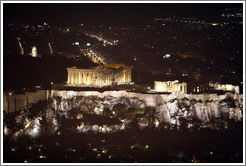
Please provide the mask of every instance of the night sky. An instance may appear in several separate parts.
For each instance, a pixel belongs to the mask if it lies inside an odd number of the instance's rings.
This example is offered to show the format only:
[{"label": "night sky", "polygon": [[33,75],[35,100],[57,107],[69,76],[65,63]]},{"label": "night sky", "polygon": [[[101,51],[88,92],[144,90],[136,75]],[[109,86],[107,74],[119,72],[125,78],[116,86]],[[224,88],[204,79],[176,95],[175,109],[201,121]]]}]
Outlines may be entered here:
[{"label": "night sky", "polygon": [[216,19],[220,15],[222,10],[226,8],[236,7],[237,8],[241,8],[244,6],[241,4],[230,3],[224,4],[220,3],[220,4],[175,4],[148,4],[150,3],[142,4],[133,4],[135,3],[127,4],[126,3],[120,4],[76,4],[51,4],[53,3],[45,4],[37,4],[4,4],[4,23],[10,23],[14,22],[19,23],[23,23],[25,22],[37,24],[41,23],[45,21],[52,25],[62,25],[66,26],[73,25],[77,25],[81,23],[90,24],[111,24],[115,25],[128,24],[143,24],[152,22],[154,17],[170,17],[174,16],[181,17],[196,17],[207,20],[208,19]]}]

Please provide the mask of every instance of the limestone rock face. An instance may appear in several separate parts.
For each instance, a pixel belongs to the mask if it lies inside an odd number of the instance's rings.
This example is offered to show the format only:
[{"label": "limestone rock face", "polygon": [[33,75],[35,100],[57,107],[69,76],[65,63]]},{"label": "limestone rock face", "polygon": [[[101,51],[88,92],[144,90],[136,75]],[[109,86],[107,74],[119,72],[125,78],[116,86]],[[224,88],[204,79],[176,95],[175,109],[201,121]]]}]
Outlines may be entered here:
[{"label": "limestone rock face", "polygon": [[[229,118],[238,121],[242,118],[242,109],[241,105],[238,100],[235,100],[233,95],[229,94],[227,94],[221,97],[215,98],[213,98],[217,100],[193,100],[195,99],[190,100],[187,96],[178,96],[175,98],[173,93],[166,98],[166,99],[161,96],[157,96],[156,99],[157,102],[156,111],[159,115],[159,118],[160,122],[170,122],[172,121],[172,117],[192,118],[196,118],[200,120],[205,123],[210,122],[214,119],[223,117],[225,119]],[[206,99],[212,97],[210,96],[205,97],[207,96],[199,98],[202,99]]]},{"label": "limestone rock face", "polygon": [[[28,135],[34,139],[44,132],[51,131],[51,133],[55,133],[63,124],[64,126],[63,119],[65,122],[69,121],[72,123],[76,120],[82,121],[74,127],[76,131],[83,132],[91,131],[102,132],[113,132],[127,129],[132,121],[141,128],[144,128],[150,126],[155,126],[157,128],[166,124],[174,125],[188,128],[196,123],[199,125],[207,127],[214,127],[216,121],[222,121],[226,124],[229,120],[240,121],[242,120],[243,102],[242,96],[235,94],[215,95],[217,94],[201,95],[190,95],[177,92],[168,95],[138,94],[123,92],[119,93],[115,92],[111,94],[107,92],[102,95],[91,95],[64,97],[57,96],[47,101],[41,102],[30,106],[25,110],[17,112],[4,120],[4,125],[5,135],[10,135],[11,132],[15,138],[22,135]],[[97,124],[97,120],[102,121],[103,125]],[[156,106],[150,106],[147,101],[151,101],[151,104]],[[89,120],[92,124],[84,124]],[[106,123],[110,123],[110,125],[106,125]]]}]

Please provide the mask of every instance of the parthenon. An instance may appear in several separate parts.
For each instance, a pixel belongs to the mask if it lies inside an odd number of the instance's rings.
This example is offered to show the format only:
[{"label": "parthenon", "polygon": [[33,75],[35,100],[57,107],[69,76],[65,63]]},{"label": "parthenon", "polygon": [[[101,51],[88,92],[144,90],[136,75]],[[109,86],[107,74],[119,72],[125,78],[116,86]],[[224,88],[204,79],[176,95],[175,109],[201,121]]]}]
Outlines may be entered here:
[{"label": "parthenon", "polygon": [[106,65],[100,66],[90,69],[79,69],[75,67],[67,68],[68,75],[67,80],[67,85],[69,86],[96,87],[109,86],[113,84],[127,84],[131,83],[131,75],[132,67],[128,67],[124,65],[118,64],[112,64],[110,65]]}]

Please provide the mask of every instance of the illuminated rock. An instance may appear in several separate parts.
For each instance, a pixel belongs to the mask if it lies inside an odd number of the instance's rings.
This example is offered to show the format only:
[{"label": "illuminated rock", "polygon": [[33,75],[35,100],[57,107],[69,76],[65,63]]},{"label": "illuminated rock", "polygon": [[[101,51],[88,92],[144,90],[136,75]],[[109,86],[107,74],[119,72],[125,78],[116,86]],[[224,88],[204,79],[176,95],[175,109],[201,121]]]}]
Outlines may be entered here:
[{"label": "illuminated rock", "polygon": [[6,125],[4,123],[4,136],[8,136],[10,133],[10,131]]},{"label": "illuminated rock", "polygon": [[[237,121],[241,121],[243,117],[243,95],[234,94],[228,93],[224,95],[210,94],[201,94],[197,95],[185,94],[182,92],[174,92],[171,94],[165,94],[159,95],[135,93],[123,91],[119,91],[98,92],[93,93],[87,92],[76,92],[68,91],[65,93],[64,91],[59,93],[55,92],[56,95],[51,99],[48,105],[46,101],[42,103],[42,107],[39,106],[34,109],[31,107],[20,112],[16,112],[15,116],[10,120],[4,120],[4,135],[8,134],[16,138],[22,135],[27,135],[33,138],[40,136],[40,134],[47,132],[52,134],[59,130],[60,127],[68,127],[63,123],[64,118],[75,122],[79,119],[84,121],[83,124],[79,124],[75,123],[73,127],[69,126],[69,128],[77,132],[89,132],[91,131],[104,133],[115,132],[122,130],[126,130],[130,127],[129,123],[137,119],[138,119],[142,129],[143,128],[152,126],[159,127],[164,124],[167,124],[171,126],[182,126],[182,119],[189,121],[189,126],[194,126],[193,121],[195,119],[199,126],[208,127],[218,127],[217,122],[226,122],[230,119]],[[87,114],[97,117],[99,122],[102,115],[102,119],[108,118],[108,120],[102,123],[92,122],[94,123],[87,123]],[[117,125],[104,124],[112,120],[117,120]],[[152,109],[153,114],[148,114],[148,107],[153,104]],[[48,124],[43,125],[43,121]],[[69,97],[65,96],[69,93]],[[11,124],[5,123],[7,122],[11,122]],[[45,117],[44,121],[41,120]]]},{"label": "illuminated rock", "polygon": [[156,112],[160,113],[159,114],[159,118],[161,122],[170,122],[171,119],[169,110],[166,104],[162,104],[164,105],[161,105],[156,108]]}]

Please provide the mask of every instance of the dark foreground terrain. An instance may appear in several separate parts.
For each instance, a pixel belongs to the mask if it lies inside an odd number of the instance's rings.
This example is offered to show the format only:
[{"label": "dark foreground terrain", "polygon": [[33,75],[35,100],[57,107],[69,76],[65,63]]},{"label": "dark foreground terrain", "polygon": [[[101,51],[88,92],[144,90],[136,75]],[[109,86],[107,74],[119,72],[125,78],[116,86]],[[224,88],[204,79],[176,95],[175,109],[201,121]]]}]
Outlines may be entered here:
[{"label": "dark foreground terrain", "polygon": [[203,129],[195,131],[159,129],[147,129],[141,130],[132,128],[128,130],[115,133],[103,134],[85,133],[87,134],[77,134],[67,131],[60,131],[53,135],[43,135],[37,139],[31,139],[26,136],[21,137],[16,141],[5,138],[4,141],[4,163],[21,163],[25,162],[36,163],[64,163],[71,162],[82,163],[115,162],[132,163],[136,162],[151,163],[195,162],[208,163],[238,163],[243,162],[243,144],[242,123],[240,123],[230,127],[226,130],[219,130]]}]

